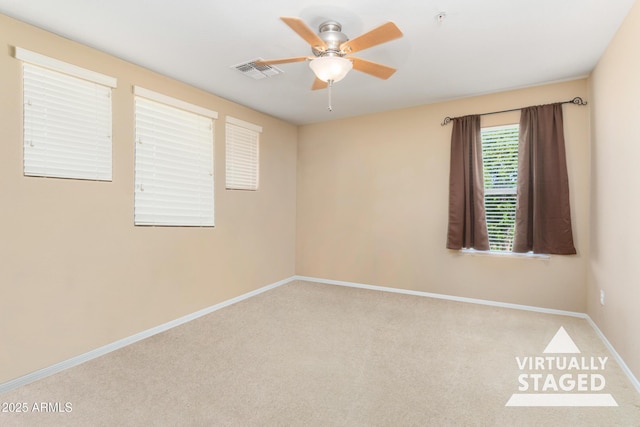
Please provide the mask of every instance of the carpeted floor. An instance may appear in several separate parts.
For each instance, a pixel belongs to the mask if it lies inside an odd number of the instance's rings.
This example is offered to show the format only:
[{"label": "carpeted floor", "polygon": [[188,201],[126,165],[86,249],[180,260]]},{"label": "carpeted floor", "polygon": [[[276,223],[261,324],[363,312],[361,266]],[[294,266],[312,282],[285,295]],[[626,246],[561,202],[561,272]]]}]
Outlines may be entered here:
[{"label": "carpeted floor", "polygon": [[[0,396],[2,405],[27,403],[27,413],[0,413],[1,426],[504,426],[640,426],[640,396],[589,324],[583,319],[421,297],[297,281],[292,282],[81,365]],[[520,374],[552,374],[556,381],[563,374],[599,374],[607,383],[597,382],[597,393],[610,393],[619,407],[504,407],[512,394],[521,392]],[[608,357],[605,370],[532,370],[517,366],[525,357],[553,356],[542,352],[562,325],[582,353],[563,356]],[[554,392],[550,383],[536,394]],[[528,376],[528,393],[532,393],[533,380]],[[34,406],[48,410],[36,413]]]}]

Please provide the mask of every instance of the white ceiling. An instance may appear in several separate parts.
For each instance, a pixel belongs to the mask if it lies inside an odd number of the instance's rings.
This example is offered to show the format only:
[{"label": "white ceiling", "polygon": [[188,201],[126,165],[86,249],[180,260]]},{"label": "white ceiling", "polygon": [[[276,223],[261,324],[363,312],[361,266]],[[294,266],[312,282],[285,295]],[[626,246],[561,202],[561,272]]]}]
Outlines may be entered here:
[{"label": "white ceiling", "polygon": [[[588,76],[635,0],[293,0],[54,0],[0,0],[0,12],[195,86],[225,98],[296,124],[304,124],[571,79]],[[299,16],[315,31],[324,20],[335,20],[341,23],[343,33],[352,38],[391,20],[403,31],[405,37],[353,54],[360,57],[397,68],[397,72],[386,82],[354,70],[333,88],[333,112],[327,110],[327,90],[310,91],[313,73],[305,62],[279,65],[284,74],[255,81],[230,67],[259,57],[272,58],[310,55],[310,46],[280,20],[280,16]],[[441,12],[447,13],[445,20],[439,23],[435,17]]]}]

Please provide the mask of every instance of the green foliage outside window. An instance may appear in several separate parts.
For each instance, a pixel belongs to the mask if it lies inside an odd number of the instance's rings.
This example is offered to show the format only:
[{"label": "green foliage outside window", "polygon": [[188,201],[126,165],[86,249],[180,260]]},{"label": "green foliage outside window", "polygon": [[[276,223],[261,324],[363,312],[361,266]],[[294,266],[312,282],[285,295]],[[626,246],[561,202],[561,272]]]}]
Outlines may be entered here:
[{"label": "green foliage outside window", "polygon": [[482,140],[485,198],[485,205],[490,248],[491,251],[511,251],[514,237],[517,181],[518,125],[510,125],[482,129]]}]

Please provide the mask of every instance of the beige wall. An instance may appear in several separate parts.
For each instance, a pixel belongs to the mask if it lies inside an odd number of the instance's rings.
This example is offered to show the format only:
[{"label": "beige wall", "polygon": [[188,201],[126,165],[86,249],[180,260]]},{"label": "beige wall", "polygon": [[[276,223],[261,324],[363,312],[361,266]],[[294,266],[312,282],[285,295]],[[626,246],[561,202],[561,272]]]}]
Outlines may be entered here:
[{"label": "beige wall", "polygon": [[[583,312],[586,308],[585,295],[589,221],[589,107],[564,105],[565,128],[573,221],[577,256],[552,256],[549,260],[479,256],[458,253],[445,249],[447,222],[449,157],[451,126],[440,126],[444,117],[486,112],[572,99],[575,95],[587,100],[587,80],[574,81],[418,107],[301,127],[299,131],[297,205],[297,251],[296,272],[300,275],[537,306]],[[484,125],[515,123],[519,118],[518,113],[484,116]]]},{"label": "beige wall", "polygon": [[[640,180],[638,176],[640,153],[640,57],[637,52],[640,38],[640,3],[636,2],[626,19],[590,77],[590,88],[592,103],[592,155],[591,226],[592,246],[588,279],[588,313],[607,337],[634,373],[640,379],[640,263],[638,258],[640,230],[635,223],[640,206]],[[599,300],[599,290],[605,290],[605,305],[601,306]]]},{"label": "beige wall", "polygon": [[[0,15],[0,200],[0,383],[61,361],[238,295],[291,276],[295,273],[295,200],[297,127],[291,125],[109,56]],[[12,56],[12,46],[18,46],[118,78],[118,85],[113,98],[113,182],[99,182],[24,177],[22,172],[21,63]],[[219,113],[215,131],[215,190],[216,228],[154,228],[133,226],[134,152],[133,104],[132,85],[137,85],[215,110]],[[261,186],[259,192],[233,192],[224,190],[224,119],[227,114],[262,126],[261,147]]]}]

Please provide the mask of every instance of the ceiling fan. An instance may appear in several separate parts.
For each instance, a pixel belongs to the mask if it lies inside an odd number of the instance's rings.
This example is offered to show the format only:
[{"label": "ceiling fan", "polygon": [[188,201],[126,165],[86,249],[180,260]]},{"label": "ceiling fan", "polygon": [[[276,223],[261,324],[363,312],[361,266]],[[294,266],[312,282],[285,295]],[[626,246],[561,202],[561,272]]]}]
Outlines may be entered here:
[{"label": "ceiling fan", "polygon": [[281,17],[281,20],[307,42],[311,45],[313,56],[302,56],[296,57],[254,61],[257,66],[309,61],[309,65],[316,77],[311,90],[323,89],[343,79],[352,68],[357,70],[382,79],[388,79],[396,70],[391,67],[349,55],[362,50],[402,37],[402,33],[394,23],[389,21],[351,40],[343,33],[341,24],[335,21],[327,21],[321,24],[317,35],[302,19],[294,17]]}]

